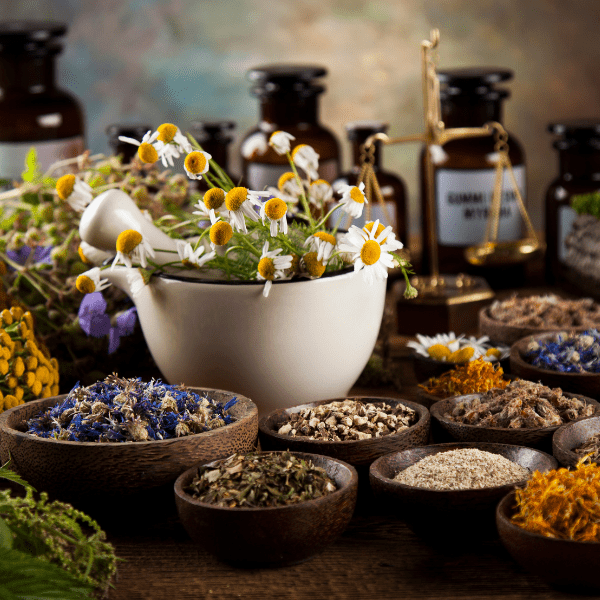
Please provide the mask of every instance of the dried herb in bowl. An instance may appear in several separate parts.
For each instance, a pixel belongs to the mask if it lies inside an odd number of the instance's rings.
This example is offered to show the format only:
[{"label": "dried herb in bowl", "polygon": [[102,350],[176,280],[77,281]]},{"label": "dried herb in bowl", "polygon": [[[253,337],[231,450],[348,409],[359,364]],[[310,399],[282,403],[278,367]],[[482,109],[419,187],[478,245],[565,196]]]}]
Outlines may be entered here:
[{"label": "dried herb in bowl", "polygon": [[542,341],[533,340],[528,344],[525,356],[526,360],[538,368],[567,373],[600,373],[600,331],[596,329],[590,329],[580,333],[570,334],[566,332],[557,333],[553,338]]},{"label": "dried herb in bowl", "polygon": [[300,458],[289,452],[235,454],[229,457],[199,468],[198,473],[186,490],[194,499],[221,507],[232,508],[256,508],[284,506],[318,498],[334,492],[337,488],[334,480],[327,475],[325,469],[315,466],[311,461]]},{"label": "dried herb in bowl", "polygon": [[235,397],[224,405],[209,398],[200,395],[182,385],[167,385],[156,379],[146,384],[139,379],[123,379],[113,374],[104,380],[85,387],[75,386],[63,401],[27,422],[27,433],[39,437],[61,440],[89,442],[133,442],[170,439],[211,430],[231,423],[235,419],[227,412],[238,401]]}]

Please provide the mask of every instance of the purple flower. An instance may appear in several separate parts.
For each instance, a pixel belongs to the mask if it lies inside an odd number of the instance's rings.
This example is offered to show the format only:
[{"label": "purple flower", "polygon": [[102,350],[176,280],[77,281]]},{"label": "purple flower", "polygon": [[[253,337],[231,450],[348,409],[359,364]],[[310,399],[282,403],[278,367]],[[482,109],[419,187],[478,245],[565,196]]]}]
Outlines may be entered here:
[{"label": "purple flower", "polygon": [[52,266],[53,262],[51,256],[52,246],[45,247],[41,246],[38,246],[33,249],[33,256],[30,260],[30,256],[32,249],[30,246],[24,246],[17,250],[10,250],[6,252],[7,256],[13,261],[20,265],[24,265],[29,260],[30,263],[45,264]]},{"label": "purple flower", "polygon": [[132,307],[116,318],[116,326],[111,328],[109,332],[109,344],[108,353],[111,354],[115,352],[120,346],[120,338],[124,336],[130,335],[133,333],[137,319],[137,311],[135,307]]},{"label": "purple flower", "polygon": [[85,295],[80,305],[78,315],[81,328],[88,335],[95,337],[102,337],[110,333],[110,317],[105,313],[107,304],[100,291]]}]

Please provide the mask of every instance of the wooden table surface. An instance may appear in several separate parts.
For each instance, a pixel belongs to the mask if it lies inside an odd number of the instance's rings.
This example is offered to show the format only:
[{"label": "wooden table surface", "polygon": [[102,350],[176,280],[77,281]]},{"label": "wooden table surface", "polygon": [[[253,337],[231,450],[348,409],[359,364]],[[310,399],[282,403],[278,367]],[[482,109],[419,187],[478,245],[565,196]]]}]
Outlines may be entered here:
[{"label": "wooden table surface", "polygon": [[[381,514],[375,503],[363,503],[356,512],[347,530],[335,543],[313,558],[301,564],[289,567],[262,569],[239,569],[220,562],[193,543],[175,518],[137,534],[111,532],[108,536],[121,560],[118,581],[108,597],[112,600],[187,599],[211,598],[282,599],[323,598],[339,599],[420,598],[493,598],[497,600],[581,597],[554,590],[538,578],[523,571],[511,558],[497,539],[462,544],[458,541],[441,540],[434,545],[416,536],[397,514]],[[402,389],[398,391],[387,388],[354,388],[350,394],[401,397],[415,400],[416,386],[410,360],[400,352],[396,362],[402,374]],[[402,347],[401,340],[395,340],[397,347]]]}]

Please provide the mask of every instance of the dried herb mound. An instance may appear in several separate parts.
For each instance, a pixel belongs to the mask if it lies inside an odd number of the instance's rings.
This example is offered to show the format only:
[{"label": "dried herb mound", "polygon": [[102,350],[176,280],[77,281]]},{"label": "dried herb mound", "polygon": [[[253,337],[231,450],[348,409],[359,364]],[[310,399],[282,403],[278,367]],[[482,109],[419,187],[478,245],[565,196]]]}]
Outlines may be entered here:
[{"label": "dried herb mound", "polygon": [[594,406],[578,398],[568,398],[563,395],[561,388],[550,388],[541,384],[523,380],[518,380],[510,383],[504,390],[494,389],[487,392],[480,397],[458,401],[452,411],[444,415],[449,421],[485,427],[495,427],[516,429],[523,428],[539,428],[557,426],[581,417],[591,416],[595,411]]},{"label": "dried herb mound", "polygon": [[499,364],[495,365],[480,358],[448,371],[439,377],[433,377],[424,384],[418,385],[429,394],[442,398],[447,398],[458,395],[485,392],[495,388],[505,389],[511,381],[504,379],[504,371]]},{"label": "dried herb mound", "polygon": [[525,356],[526,360],[536,367],[560,372],[573,373],[600,373],[600,332],[596,329],[591,329],[581,333],[571,334],[564,332],[557,333],[552,339],[539,342],[534,340],[528,344]]},{"label": "dried herb mound", "polygon": [[549,471],[545,473],[535,472],[525,488],[516,490],[517,511],[511,518],[512,522],[528,531],[549,537],[577,541],[600,542],[600,504],[598,500],[600,493],[600,469],[595,463],[585,464],[581,460],[572,472],[565,468]]},{"label": "dried herb mound", "polygon": [[377,438],[406,429],[417,421],[418,417],[414,410],[402,404],[398,404],[394,407],[384,402],[366,403],[356,400],[347,400],[333,402],[306,409],[291,415],[289,421],[279,428],[278,434],[294,437],[300,436],[331,441],[341,441]]},{"label": "dried herb mound", "polygon": [[27,433],[40,437],[61,440],[89,442],[131,442],[170,439],[211,430],[231,423],[234,419],[228,412],[237,401],[235,397],[224,405],[209,398],[201,396],[183,386],[167,385],[158,380],[145,383],[138,379],[124,379],[113,375],[86,387],[75,386],[62,403],[29,420]]},{"label": "dried herb mound", "polygon": [[327,475],[325,469],[315,466],[312,461],[299,458],[288,452],[235,454],[212,465],[200,467],[196,476],[186,491],[195,499],[218,506],[230,508],[239,507],[254,508],[284,506],[318,498],[334,492],[337,488],[334,480]]},{"label": "dried herb mound", "polygon": [[573,449],[575,453],[583,457],[587,460],[594,462],[598,462],[600,459],[600,434],[595,434],[582,444],[578,447]]}]

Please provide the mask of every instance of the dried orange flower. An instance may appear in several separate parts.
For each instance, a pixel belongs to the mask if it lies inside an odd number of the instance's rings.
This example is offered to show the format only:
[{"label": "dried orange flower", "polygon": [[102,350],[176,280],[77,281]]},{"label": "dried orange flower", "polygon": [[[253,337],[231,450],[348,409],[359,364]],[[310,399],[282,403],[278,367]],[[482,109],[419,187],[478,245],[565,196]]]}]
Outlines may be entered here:
[{"label": "dried orange flower", "polygon": [[513,523],[529,531],[549,537],[577,541],[600,542],[600,505],[598,501],[600,494],[600,468],[594,463],[585,464],[581,459],[573,471],[563,468],[542,473],[536,471],[528,482],[526,488],[516,490],[516,496],[518,512],[511,519]]},{"label": "dried orange flower", "polygon": [[479,358],[457,367],[445,373],[439,377],[433,377],[425,384],[419,384],[427,393],[442,398],[446,398],[457,395],[485,392],[495,388],[505,389],[511,381],[504,379],[504,373],[502,367]]}]

